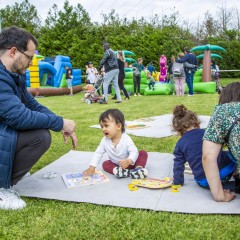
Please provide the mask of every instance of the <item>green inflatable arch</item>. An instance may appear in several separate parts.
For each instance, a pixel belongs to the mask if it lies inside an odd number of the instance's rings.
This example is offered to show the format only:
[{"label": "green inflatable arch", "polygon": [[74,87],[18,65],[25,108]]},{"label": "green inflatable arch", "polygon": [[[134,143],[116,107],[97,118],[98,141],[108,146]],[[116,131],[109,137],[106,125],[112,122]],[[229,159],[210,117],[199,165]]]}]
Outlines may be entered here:
[{"label": "green inflatable arch", "polygon": [[[154,89],[155,90],[149,90],[149,89],[148,85],[149,81],[146,77],[146,75],[144,71],[142,71],[141,74],[141,80],[140,93],[143,95],[167,95],[172,94],[172,87],[170,83],[162,83],[156,82]],[[214,82],[202,82],[202,69],[198,69],[195,74],[194,77],[194,81],[193,85],[194,89],[194,92],[199,93],[216,93],[216,83]],[[132,93],[134,92],[133,79],[133,73],[131,68],[127,68],[125,72],[125,78],[124,85],[127,91]],[[187,84],[185,84],[185,94],[186,92],[187,94],[188,90]]]}]

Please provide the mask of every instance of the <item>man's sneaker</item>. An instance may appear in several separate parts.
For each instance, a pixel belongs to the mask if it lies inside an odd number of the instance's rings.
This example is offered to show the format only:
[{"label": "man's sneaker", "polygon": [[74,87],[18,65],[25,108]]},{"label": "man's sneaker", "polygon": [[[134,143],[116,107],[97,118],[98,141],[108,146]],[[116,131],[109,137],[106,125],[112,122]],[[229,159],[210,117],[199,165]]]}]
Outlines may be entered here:
[{"label": "man's sneaker", "polygon": [[142,179],[146,178],[148,174],[148,170],[145,168],[137,167],[139,168],[136,168],[130,171],[130,177],[133,179]]},{"label": "man's sneaker", "polygon": [[124,169],[121,167],[115,167],[113,170],[113,174],[118,177],[121,178],[125,178],[130,176],[130,170],[128,169]]},{"label": "man's sneaker", "polygon": [[20,198],[18,194],[14,189],[10,188],[8,189],[0,188],[0,209],[9,210],[16,210],[24,208],[26,205],[26,203]]}]

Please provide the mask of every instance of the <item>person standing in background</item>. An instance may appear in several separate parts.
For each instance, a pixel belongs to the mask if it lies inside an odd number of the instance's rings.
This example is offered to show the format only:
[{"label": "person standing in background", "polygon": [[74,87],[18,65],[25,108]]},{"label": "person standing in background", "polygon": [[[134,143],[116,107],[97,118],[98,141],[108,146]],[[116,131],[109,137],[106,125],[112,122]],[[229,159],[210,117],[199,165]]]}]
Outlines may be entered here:
[{"label": "person standing in background", "polygon": [[188,97],[189,96],[193,96],[194,92],[193,87],[193,83],[194,75],[197,69],[197,59],[195,54],[191,53],[188,47],[185,47],[184,50],[185,54],[184,57],[177,59],[176,58],[176,62],[180,63],[184,63],[186,62],[196,67],[191,67],[190,69],[190,65],[185,65],[184,68],[186,77],[186,81],[189,91]]},{"label": "person standing in background", "polygon": [[[138,62],[131,65],[129,66],[132,67],[134,69],[133,71],[133,75],[134,91],[134,96],[141,96],[140,92],[141,76],[141,71],[145,69],[145,67],[143,65],[143,60],[142,58],[138,58],[137,61]],[[137,93],[138,91],[138,95]]]},{"label": "person standing in background", "polygon": [[174,91],[174,82],[172,68],[173,64],[175,61],[175,57],[173,56],[172,55],[171,60],[168,65],[167,71],[167,75],[168,75],[169,82],[171,85],[172,94],[174,95],[175,94]]},{"label": "person standing in background", "polygon": [[70,91],[70,96],[73,96],[73,92],[72,81],[73,78],[72,73],[72,69],[67,66],[65,66],[66,74],[66,79],[68,87],[68,88]]},{"label": "person standing in background", "polygon": [[[124,86],[125,72],[124,68],[125,58],[123,51],[118,51],[117,56],[118,64],[119,68],[118,83],[120,90],[122,90],[125,96],[125,100],[129,100],[130,99],[128,94],[127,91]],[[115,97],[114,95],[113,99],[117,99],[115,93]]]},{"label": "person standing in background", "polygon": [[118,63],[116,55],[110,47],[109,43],[104,43],[103,46],[104,51],[104,55],[100,63],[99,70],[102,71],[100,70],[104,67],[105,72],[103,85],[104,95],[104,101],[102,101],[103,104],[107,104],[108,102],[108,88],[110,83],[112,82],[113,86],[114,90],[115,89],[117,100],[115,103],[121,103],[122,101],[118,84],[118,76],[119,72]]},{"label": "person standing in background", "polygon": [[218,65],[217,65],[215,60],[212,60],[211,63],[212,71],[213,81],[217,82],[216,83],[216,90],[217,92],[222,89],[220,82],[220,78],[218,77],[220,77],[220,73]]},{"label": "person standing in background", "polygon": [[[179,63],[175,61],[172,66],[173,80],[174,78],[176,92],[176,96],[184,96],[185,88],[185,76],[184,65],[183,63]],[[183,53],[179,53],[178,56],[180,60],[184,55]],[[175,60],[175,58],[173,59]]]}]

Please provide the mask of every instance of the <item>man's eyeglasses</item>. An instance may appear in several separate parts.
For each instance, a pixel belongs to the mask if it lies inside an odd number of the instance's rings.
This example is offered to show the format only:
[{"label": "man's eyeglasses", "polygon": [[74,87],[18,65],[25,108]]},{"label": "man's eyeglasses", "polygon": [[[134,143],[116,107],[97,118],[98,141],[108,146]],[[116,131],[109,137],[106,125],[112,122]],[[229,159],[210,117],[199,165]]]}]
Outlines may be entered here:
[{"label": "man's eyeglasses", "polygon": [[[33,60],[34,56],[30,56],[18,48],[16,47],[17,50],[23,54],[29,59],[29,63]],[[6,49],[10,49],[12,48],[8,48]]]},{"label": "man's eyeglasses", "polygon": [[16,48],[17,50],[26,56],[29,60],[30,63],[33,59],[34,57],[35,56],[30,56],[22,51],[20,49]]}]

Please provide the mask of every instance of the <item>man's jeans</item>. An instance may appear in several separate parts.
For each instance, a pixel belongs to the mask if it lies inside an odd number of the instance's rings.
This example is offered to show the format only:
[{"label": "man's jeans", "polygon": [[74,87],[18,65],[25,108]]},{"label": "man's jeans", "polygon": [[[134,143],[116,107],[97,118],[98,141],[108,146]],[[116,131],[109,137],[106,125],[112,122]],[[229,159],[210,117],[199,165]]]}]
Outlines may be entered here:
[{"label": "man's jeans", "polygon": [[186,81],[189,91],[189,95],[193,95],[193,80],[194,74],[195,72],[190,70],[186,70],[185,72],[186,76]]},{"label": "man's jeans", "polygon": [[51,144],[51,135],[48,129],[34,129],[32,130],[26,130],[18,131],[18,134],[16,146],[16,150],[12,169],[12,179],[11,177],[12,184],[10,185],[14,185],[28,172],[29,172],[33,165],[40,159],[43,154],[47,151]]},{"label": "man's jeans", "polygon": [[120,90],[118,84],[118,79],[119,69],[115,69],[113,70],[112,70],[106,73],[104,77],[103,85],[104,95],[105,101],[108,101],[108,87],[111,81],[112,81],[112,85],[115,90],[116,96],[118,101],[122,101],[121,99]]}]

